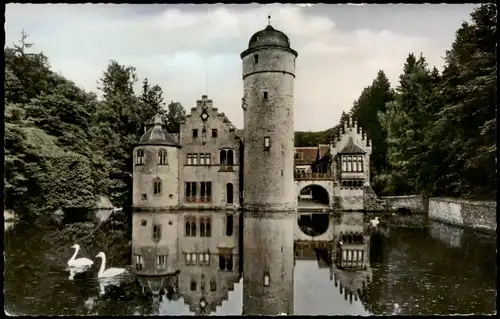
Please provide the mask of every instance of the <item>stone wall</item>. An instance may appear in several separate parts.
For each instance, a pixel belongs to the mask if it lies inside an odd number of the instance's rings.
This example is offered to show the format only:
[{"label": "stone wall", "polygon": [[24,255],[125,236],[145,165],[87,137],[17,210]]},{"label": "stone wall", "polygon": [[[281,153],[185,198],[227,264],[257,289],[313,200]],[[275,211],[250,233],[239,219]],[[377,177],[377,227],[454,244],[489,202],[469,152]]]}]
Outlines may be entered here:
[{"label": "stone wall", "polygon": [[431,198],[429,201],[429,219],[462,227],[471,228],[477,230],[483,230],[489,232],[496,232],[496,202],[490,201],[472,201],[460,199],[446,198]]},{"label": "stone wall", "polygon": [[397,211],[404,208],[408,209],[413,213],[425,213],[427,210],[427,206],[424,198],[422,194],[415,194],[417,195],[394,196],[388,196],[380,197],[380,199],[386,202],[389,210]]}]

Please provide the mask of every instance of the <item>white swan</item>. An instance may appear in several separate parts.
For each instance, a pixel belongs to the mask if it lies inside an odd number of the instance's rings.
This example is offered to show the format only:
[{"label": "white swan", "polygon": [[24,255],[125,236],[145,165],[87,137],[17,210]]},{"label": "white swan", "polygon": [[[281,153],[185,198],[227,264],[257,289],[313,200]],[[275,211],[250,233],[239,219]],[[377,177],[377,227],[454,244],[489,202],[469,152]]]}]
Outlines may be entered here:
[{"label": "white swan", "polygon": [[395,303],[394,302],[393,309],[394,307],[392,315],[396,315],[399,314],[401,310],[399,304]]},{"label": "white swan", "polygon": [[93,261],[87,258],[80,258],[76,259],[76,255],[77,255],[80,249],[80,247],[77,243],[70,247],[75,249],[75,251],[73,255],[68,262],[68,266],[73,267],[90,267],[92,264],[93,266]]},{"label": "white swan", "polygon": [[100,252],[96,257],[96,258],[101,257],[102,261],[98,274],[98,278],[107,278],[116,276],[125,272],[127,270],[124,268],[109,268],[105,270],[106,258],[104,252]]},{"label": "white swan", "polygon": [[379,221],[378,217],[375,217],[375,219],[370,220],[370,224],[371,223],[373,227],[376,227],[379,223]]}]

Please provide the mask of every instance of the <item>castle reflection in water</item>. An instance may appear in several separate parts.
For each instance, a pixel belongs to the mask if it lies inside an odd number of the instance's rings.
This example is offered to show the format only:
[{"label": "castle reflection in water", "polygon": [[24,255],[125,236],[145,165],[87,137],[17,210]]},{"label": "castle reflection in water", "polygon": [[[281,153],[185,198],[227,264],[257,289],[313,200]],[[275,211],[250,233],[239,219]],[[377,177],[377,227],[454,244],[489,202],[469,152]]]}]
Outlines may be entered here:
[{"label": "castle reflection in water", "polygon": [[132,247],[132,264],[144,294],[151,295],[158,314],[161,302],[182,301],[189,307],[189,312],[199,315],[212,314],[228,300],[241,299],[242,315],[261,315],[294,314],[294,271],[296,260],[307,259],[317,260],[319,268],[330,268],[330,278],[325,277],[325,281],[330,281],[344,297],[346,303],[362,301],[365,289],[372,279],[370,264],[370,231],[363,213],[338,213],[325,219],[330,225],[324,234],[316,236],[306,235],[302,227],[296,227],[300,219],[296,214],[274,212],[266,216],[246,213],[203,211],[172,212],[135,212],[133,218]]}]

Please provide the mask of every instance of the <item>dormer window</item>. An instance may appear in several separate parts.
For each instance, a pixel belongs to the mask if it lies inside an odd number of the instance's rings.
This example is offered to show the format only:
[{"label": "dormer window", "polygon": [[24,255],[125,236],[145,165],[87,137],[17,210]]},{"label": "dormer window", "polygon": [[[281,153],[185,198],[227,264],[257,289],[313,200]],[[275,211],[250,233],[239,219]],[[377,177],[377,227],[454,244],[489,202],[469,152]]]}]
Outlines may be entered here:
[{"label": "dormer window", "polygon": [[161,149],[158,154],[158,164],[161,165],[166,165],[168,164],[167,151],[163,149]]},{"label": "dormer window", "polygon": [[264,150],[269,150],[270,148],[270,137],[264,137]]},{"label": "dormer window", "polygon": [[144,163],[144,151],[142,149],[138,149],[140,150],[137,150],[136,155],[136,165],[143,165]]}]

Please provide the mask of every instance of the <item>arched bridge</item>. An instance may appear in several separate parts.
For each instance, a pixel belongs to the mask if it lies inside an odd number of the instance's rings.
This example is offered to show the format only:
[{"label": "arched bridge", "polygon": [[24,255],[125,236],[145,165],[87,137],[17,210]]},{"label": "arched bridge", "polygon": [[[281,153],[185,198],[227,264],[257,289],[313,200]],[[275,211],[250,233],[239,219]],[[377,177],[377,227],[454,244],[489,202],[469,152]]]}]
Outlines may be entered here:
[{"label": "arched bridge", "polygon": [[333,207],[334,190],[333,173],[299,173],[294,176],[296,188],[296,194],[298,202],[298,210],[317,211],[321,211],[325,209],[329,209]]}]

